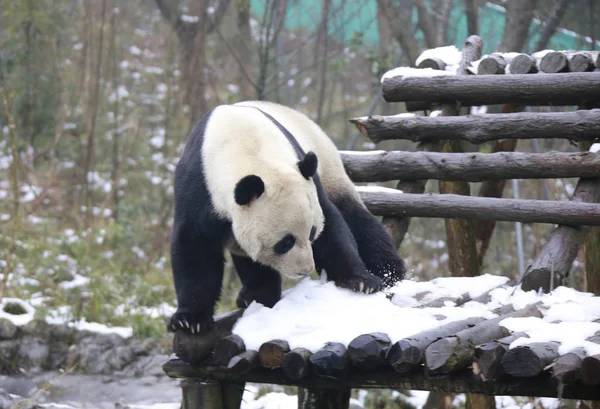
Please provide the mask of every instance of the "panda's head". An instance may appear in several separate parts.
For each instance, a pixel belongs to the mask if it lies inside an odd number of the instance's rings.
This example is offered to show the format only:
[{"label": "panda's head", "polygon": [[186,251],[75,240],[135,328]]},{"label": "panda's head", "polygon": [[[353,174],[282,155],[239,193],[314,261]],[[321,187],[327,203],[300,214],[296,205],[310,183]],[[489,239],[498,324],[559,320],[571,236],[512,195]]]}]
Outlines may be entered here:
[{"label": "panda's head", "polygon": [[308,152],[296,165],[288,169],[266,170],[260,175],[252,174],[245,176],[237,182],[234,193],[236,210],[232,215],[232,227],[235,238],[239,245],[253,260],[270,267],[293,279],[297,279],[311,274],[315,267],[311,244],[323,231],[324,219],[313,180],[317,167],[317,156],[312,152]]}]

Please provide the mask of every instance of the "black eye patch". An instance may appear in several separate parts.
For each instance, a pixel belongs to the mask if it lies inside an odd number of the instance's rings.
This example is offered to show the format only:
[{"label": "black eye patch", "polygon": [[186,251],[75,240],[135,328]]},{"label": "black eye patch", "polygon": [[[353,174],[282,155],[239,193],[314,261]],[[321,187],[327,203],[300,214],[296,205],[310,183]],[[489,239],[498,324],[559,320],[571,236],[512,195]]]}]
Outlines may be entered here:
[{"label": "black eye patch", "polygon": [[276,243],[273,249],[276,254],[282,255],[288,252],[289,251],[294,247],[295,243],[295,238],[293,235],[289,234]]},{"label": "black eye patch", "polygon": [[309,237],[310,242],[311,241],[313,241],[316,234],[316,226],[312,226]]}]

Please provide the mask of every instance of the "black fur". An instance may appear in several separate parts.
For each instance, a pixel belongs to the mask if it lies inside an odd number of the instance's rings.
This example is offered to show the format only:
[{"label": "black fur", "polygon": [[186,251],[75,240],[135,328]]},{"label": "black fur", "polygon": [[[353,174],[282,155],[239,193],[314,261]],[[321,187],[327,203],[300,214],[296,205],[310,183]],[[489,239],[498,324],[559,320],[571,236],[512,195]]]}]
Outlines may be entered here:
[{"label": "black fur", "polygon": [[238,205],[245,205],[249,204],[252,200],[256,199],[261,196],[265,188],[264,183],[260,177],[255,175],[248,175],[240,180],[236,185],[234,193],[235,197],[235,200]]},{"label": "black fur", "polygon": [[298,162],[298,166],[300,171],[304,178],[308,180],[311,177],[313,177],[317,170],[318,162],[317,156],[314,152],[310,151],[306,153],[303,159]]},{"label": "black fur", "polygon": [[[212,109],[192,130],[181,158],[176,168],[174,191],[175,201],[174,226],[171,241],[171,261],[178,305],[178,309],[169,321],[168,331],[180,329],[194,333],[204,333],[211,330],[214,324],[213,318],[215,305],[220,298],[224,264],[224,245],[232,233],[230,221],[219,218],[215,213],[204,179],[201,151],[206,125],[211,115]],[[316,172],[316,154],[314,170],[312,174],[325,219],[325,229],[313,244],[313,251],[316,267],[319,272],[325,269],[329,280],[335,281],[338,286],[364,292],[379,291],[388,280],[384,275],[386,266],[390,264],[394,267],[395,277],[403,277],[404,267],[382,225],[360,204],[351,199],[330,201]],[[234,265],[243,285],[236,302],[241,309],[255,300],[271,308],[281,297],[281,279],[279,273],[271,268],[257,263],[246,257],[232,255]],[[299,164],[299,171],[306,177],[312,166],[311,152],[305,154],[293,136],[270,115],[258,110],[276,124],[294,148],[302,162],[307,161],[308,165]],[[236,186],[235,196],[238,203],[246,203],[261,190],[254,178]],[[302,172],[304,166],[307,173]]]}]

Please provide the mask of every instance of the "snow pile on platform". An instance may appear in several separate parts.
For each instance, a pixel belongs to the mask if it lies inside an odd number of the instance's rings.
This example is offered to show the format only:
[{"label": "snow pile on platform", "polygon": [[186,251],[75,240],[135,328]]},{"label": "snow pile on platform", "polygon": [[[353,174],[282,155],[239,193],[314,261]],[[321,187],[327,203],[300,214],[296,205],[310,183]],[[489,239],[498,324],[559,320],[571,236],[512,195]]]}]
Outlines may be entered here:
[{"label": "snow pile on platform", "polygon": [[[386,333],[392,342],[447,323],[472,317],[494,318],[498,316],[493,310],[505,305],[512,305],[515,311],[535,302],[542,302],[543,319],[513,318],[504,320],[500,323],[511,331],[526,331],[531,339],[518,341],[522,343],[541,340],[565,342],[561,350],[582,346],[594,353],[600,346],[586,341],[587,337],[600,330],[600,324],[591,322],[600,318],[600,297],[563,287],[556,288],[552,294],[539,294],[534,291],[525,292],[518,287],[507,286],[507,277],[487,274],[472,278],[464,277],[440,278],[426,282],[405,280],[385,292],[366,295],[337,287],[334,283],[305,279],[289,290],[272,309],[254,302],[248,307],[233,329],[233,333],[243,338],[247,349],[258,349],[265,342],[275,339],[286,340],[291,348],[303,347],[315,352],[328,342],[339,342],[347,346],[351,340],[362,334],[376,332]],[[457,307],[453,301],[446,301],[442,308],[422,307],[426,303],[443,298],[467,297],[472,299],[485,293],[489,293],[489,302],[483,303],[471,300]],[[562,323],[552,323],[558,319]]]}]

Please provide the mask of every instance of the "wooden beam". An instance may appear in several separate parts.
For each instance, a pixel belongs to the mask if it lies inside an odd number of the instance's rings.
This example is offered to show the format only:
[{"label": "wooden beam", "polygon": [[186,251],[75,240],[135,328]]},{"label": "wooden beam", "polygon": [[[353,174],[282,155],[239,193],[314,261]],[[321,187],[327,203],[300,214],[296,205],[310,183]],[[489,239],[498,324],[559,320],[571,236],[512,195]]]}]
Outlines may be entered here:
[{"label": "wooden beam", "polygon": [[412,180],[458,180],[472,182],[479,182],[487,180],[561,178],[579,177],[590,178],[600,177],[600,154],[591,152],[576,152],[572,153],[558,152],[537,153],[511,152],[483,153],[445,153],[431,152],[375,151],[371,153],[361,152],[357,154],[349,152],[341,152],[344,168],[352,180],[357,183],[366,182],[383,182],[401,179],[405,181]]},{"label": "wooden beam", "polygon": [[334,379],[310,375],[300,380],[293,380],[285,376],[281,368],[272,369],[260,367],[242,375],[231,374],[221,368],[210,368],[191,365],[178,359],[173,359],[163,364],[163,369],[169,377],[223,380],[232,380],[242,382],[287,385],[293,385],[310,389],[336,389],[347,388],[413,390],[437,391],[453,393],[479,393],[487,395],[558,397],[569,399],[600,400],[600,388],[576,383],[559,388],[559,383],[555,378],[545,375],[529,378],[509,378],[493,382],[486,382],[482,380],[469,369],[441,376],[429,377],[422,371],[415,371],[405,374],[399,374],[389,367],[383,368],[375,372],[366,371],[352,367],[344,378]]},{"label": "wooden beam", "polygon": [[385,79],[382,84],[383,96],[387,102],[417,102],[434,103],[460,101],[462,106],[475,106],[514,103],[532,105],[581,105],[586,102],[597,100],[600,94],[600,72],[587,72],[583,73],[564,73],[537,75],[520,74],[502,75],[447,75],[434,77],[398,76]]},{"label": "wooden beam", "polygon": [[577,141],[600,139],[600,109],[568,111],[566,112],[530,112],[428,117],[424,116],[407,117],[403,116],[382,116],[360,117],[349,119],[360,131],[364,135],[376,143],[386,140],[400,139],[416,142],[428,142],[442,140],[463,140],[476,144],[502,139],[521,139],[562,138]]},{"label": "wooden beam", "polygon": [[467,196],[448,194],[409,194],[397,193],[390,189],[390,191],[380,191],[360,190],[359,194],[367,207],[373,214],[383,216],[400,216],[446,218],[466,218],[477,220],[518,221],[524,223],[544,223],[574,225],[600,225],[600,203],[581,203],[566,201],[524,200],[471,197]]}]

